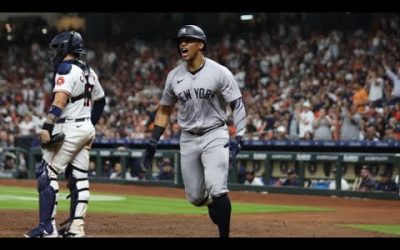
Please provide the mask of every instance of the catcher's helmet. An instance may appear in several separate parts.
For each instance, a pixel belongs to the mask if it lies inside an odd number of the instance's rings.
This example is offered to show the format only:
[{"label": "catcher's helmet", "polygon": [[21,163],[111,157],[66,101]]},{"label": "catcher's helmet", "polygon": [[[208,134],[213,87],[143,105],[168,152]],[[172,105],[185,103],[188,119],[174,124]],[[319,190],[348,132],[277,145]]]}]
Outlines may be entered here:
[{"label": "catcher's helmet", "polygon": [[178,36],[174,39],[179,43],[180,38],[187,37],[193,38],[196,39],[203,41],[204,45],[203,51],[204,50],[205,50],[207,43],[206,35],[205,34],[203,30],[199,27],[195,25],[184,25],[178,32]]},{"label": "catcher's helmet", "polygon": [[63,32],[55,36],[52,40],[49,45],[49,55],[52,65],[56,66],[64,59],[67,54],[73,54],[78,57],[82,54],[85,54],[82,36],[78,32],[72,31],[66,31],[68,32]]}]

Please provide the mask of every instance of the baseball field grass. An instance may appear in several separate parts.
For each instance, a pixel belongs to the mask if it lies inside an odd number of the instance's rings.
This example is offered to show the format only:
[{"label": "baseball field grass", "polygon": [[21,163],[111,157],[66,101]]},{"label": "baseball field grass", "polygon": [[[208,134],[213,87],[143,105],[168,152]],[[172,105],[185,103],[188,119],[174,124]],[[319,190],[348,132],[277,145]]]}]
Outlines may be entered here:
[{"label": "baseball field grass", "polygon": [[[172,198],[167,198],[151,196],[143,196],[125,195],[106,193],[101,193],[91,192],[90,205],[90,212],[112,213],[123,214],[206,214],[208,210],[191,205],[186,199]],[[36,189],[32,188],[5,186],[0,186],[0,209],[25,210],[38,210],[38,197]],[[249,203],[232,202],[232,212],[238,214],[268,213],[273,212],[315,212],[332,211],[330,209],[315,206],[265,205]],[[59,193],[58,209],[66,212],[69,208],[69,200],[66,199],[67,193],[61,192]]]},{"label": "baseball field grass", "polygon": [[347,225],[342,225],[344,226],[362,230],[379,232],[384,233],[398,235],[400,235],[400,225],[389,225],[381,224],[383,225],[369,224],[349,224]]},{"label": "baseball field grass", "polygon": [[[330,198],[268,194],[257,194],[242,192],[232,192],[232,213],[235,214],[233,231],[235,236],[244,237],[271,236],[298,237],[400,237],[400,225],[397,215],[399,204],[387,201],[383,201],[337,198]],[[202,224],[208,210],[203,207],[195,207],[185,199],[183,190],[174,189],[166,190],[159,188],[131,187],[120,185],[110,185],[100,184],[91,191],[90,203],[88,210],[93,219],[91,232],[92,236],[121,236],[119,230],[113,231],[105,230],[107,223],[139,222],[141,231],[136,227],[125,226],[126,232],[123,236],[141,236],[164,235],[165,229],[170,227],[168,222],[172,220],[176,223],[181,223],[184,228],[191,228],[192,224],[186,222],[187,217],[199,221],[205,231],[200,234],[197,230],[196,235],[210,236],[208,224]],[[36,215],[38,208],[38,194],[33,181],[29,185],[13,182],[9,184],[0,184],[0,213],[13,224],[22,215]],[[58,212],[68,212],[70,201],[66,198],[68,194],[65,185],[60,187]],[[2,228],[3,236],[17,236],[29,225],[19,226],[17,222],[13,230]],[[168,237],[173,236],[189,236],[191,231],[181,230],[177,227],[173,234],[167,233]],[[374,217],[376,209],[385,210],[386,217]],[[147,226],[160,221],[165,222],[153,227]],[[95,218],[106,218],[103,224]],[[36,220],[32,219],[31,224]]]}]

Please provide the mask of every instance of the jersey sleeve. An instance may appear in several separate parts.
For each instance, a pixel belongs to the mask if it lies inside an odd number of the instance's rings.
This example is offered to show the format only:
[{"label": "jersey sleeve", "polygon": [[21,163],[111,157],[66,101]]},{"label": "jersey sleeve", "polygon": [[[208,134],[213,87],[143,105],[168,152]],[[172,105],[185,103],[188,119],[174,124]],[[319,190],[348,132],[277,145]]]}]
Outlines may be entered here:
[{"label": "jersey sleeve", "polygon": [[94,101],[104,97],[105,95],[104,91],[99,81],[97,74],[92,70],[91,73],[93,74],[94,82],[95,83],[91,95],[92,100]]},{"label": "jersey sleeve", "polygon": [[71,95],[73,87],[75,80],[74,81],[74,76],[71,71],[70,73],[69,73],[65,75],[56,74],[54,85],[53,92],[63,92],[69,95]]},{"label": "jersey sleeve", "polygon": [[173,74],[170,72],[167,77],[165,85],[162,96],[160,102],[161,105],[169,106],[173,105],[177,102],[177,98],[173,91],[172,86],[172,84]]},{"label": "jersey sleeve", "polygon": [[220,87],[220,91],[226,103],[229,103],[241,97],[241,93],[237,83],[232,73],[226,68],[222,68],[221,73]]}]

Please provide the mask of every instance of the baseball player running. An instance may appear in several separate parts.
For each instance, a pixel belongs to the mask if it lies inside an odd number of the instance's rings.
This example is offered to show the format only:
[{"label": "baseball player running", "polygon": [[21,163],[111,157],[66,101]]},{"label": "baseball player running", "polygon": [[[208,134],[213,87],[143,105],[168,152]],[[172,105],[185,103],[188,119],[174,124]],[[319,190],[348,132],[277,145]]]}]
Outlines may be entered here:
[{"label": "baseball player running", "polygon": [[[210,218],[218,227],[220,237],[229,237],[230,227],[231,203],[228,196],[227,181],[230,162],[234,161],[243,143],[242,136],[244,135],[246,120],[246,114],[240,91],[232,73],[227,68],[204,56],[203,52],[206,48],[207,43],[205,34],[200,27],[193,25],[186,25],[180,29],[176,38],[178,51],[184,62],[179,65],[168,74],[159,109],[156,115],[152,137],[146,144],[142,165],[146,170],[151,166],[158,142],[166,127],[175,103],[179,103],[178,122],[182,130],[180,141],[180,149],[183,180],[187,199],[195,206],[207,205]],[[230,141],[227,126],[225,122],[227,118],[226,109],[227,104],[231,107],[237,132],[236,137]]]},{"label": "baseball player running", "polygon": [[[90,195],[89,190],[88,172],[89,160],[89,151],[95,136],[95,125],[101,116],[105,103],[104,92],[95,73],[81,57],[84,53],[83,40],[79,33],[71,31],[59,34],[53,38],[49,45],[50,49],[49,53],[51,61],[54,67],[54,98],[39,136],[43,150],[43,159],[35,174],[37,179],[37,189],[39,193],[39,225],[25,234],[25,237],[57,237],[61,235],[67,237],[84,237],[84,220]],[[58,232],[55,220],[59,188],[57,177],[61,172],[65,174],[70,192],[70,218],[62,224],[67,226]]]}]

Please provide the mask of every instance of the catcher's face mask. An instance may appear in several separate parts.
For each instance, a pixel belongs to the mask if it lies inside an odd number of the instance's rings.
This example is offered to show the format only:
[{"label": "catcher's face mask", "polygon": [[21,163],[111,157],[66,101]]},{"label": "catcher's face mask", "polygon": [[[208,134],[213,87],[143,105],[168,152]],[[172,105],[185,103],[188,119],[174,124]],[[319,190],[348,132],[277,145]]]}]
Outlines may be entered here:
[{"label": "catcher's face mask", "polygon": [[68,46],[69,40],[64,40],[60,41],[57,37],[49,44],[48,56],[49,55],[50,62],[55,66],[56,66],[64,59],[68,52]]},{"label": "catcher's face mask", "polygon": [[48,53],[51,64],[54,64],[52,65],[56,66],[63,60],[64,56],[60,55],[58,50],[55,48],[51,46],[50,47]]}]

